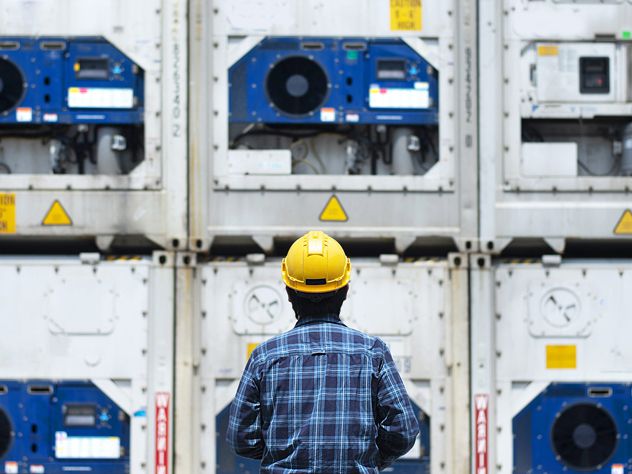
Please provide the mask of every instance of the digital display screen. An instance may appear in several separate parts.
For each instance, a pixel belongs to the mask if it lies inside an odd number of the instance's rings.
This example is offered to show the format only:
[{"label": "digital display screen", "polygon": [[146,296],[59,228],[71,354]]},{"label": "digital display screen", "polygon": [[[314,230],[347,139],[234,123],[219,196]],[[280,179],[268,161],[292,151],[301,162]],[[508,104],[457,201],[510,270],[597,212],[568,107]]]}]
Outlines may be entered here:
[{"label": "digital display screen", "polygon": [[82,404],[75,404],[71,405],[64,405],[64,425],[67,427],[89,427],[96,426],[97,414],[97,409],[96,405]]},{"label": "digital display screen", "polygon": [[609,81],[609,57],[580,57],[580,93],[589,94],[607,94],[610,92]]},{"label": "digital display screen", "polygon": [[96,79],[107,80],[109,76],[109,62],[107,58],[85,58],[83,59],[78,59],[74,66],[75,72],[76,79]]},{"label": "digital display screen", "polygon": [[377,60],[377,80],[406,80],[406,60],[387,60]]}]

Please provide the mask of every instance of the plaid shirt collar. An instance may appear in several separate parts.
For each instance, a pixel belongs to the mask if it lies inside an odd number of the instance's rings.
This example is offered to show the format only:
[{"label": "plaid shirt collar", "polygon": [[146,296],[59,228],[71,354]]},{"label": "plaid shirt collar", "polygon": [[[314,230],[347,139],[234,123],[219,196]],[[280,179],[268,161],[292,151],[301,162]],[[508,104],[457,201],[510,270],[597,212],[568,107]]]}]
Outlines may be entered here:
[{"label": "plaid shirt collar", "polygon": [[295,327],[300,327],[306,325],[315,324],[325,322],[337,324],[344,326],[346,326],[340,319],[339,314],[323,314],[323,315],[304,317],[300,317],[296,323]]}]

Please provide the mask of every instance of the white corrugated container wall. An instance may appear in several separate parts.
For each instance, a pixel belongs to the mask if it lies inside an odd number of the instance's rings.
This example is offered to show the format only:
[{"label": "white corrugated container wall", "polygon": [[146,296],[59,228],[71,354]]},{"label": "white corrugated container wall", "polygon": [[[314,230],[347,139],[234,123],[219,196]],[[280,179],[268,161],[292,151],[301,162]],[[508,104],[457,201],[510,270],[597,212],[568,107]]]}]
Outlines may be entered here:
[{"label": "white corrugated container wall", "polygon": [[146,473],[171,472],[174,358],[174,254],[155,252],[152,258],[115,259],[101,262],[97,254],[84,254],[80,257],[5,257],[0,260],[0,313],[3,317],[4,339],[0,347],[0,400],[2,472],[28,472],[77,471]]},{"label": "white corrugated container wall", "polygon": [[[276,237],[293,238],[314,227],[321,228],[334,236],[394,239],[398,253],[419,239],[440,239],[467,251],[475,248],[477,233],[477,208],[476,59],[476,7],[474,1],[453,1],[395,2],[387,0],[276,0],[272,2],[212,0],[191,2],[191,93],[196,99],[191,101],[190,250],[207,250],[215,238],[251,237],[266,251],[270,250]],[[379,125],[375,133],[391,133],[395,157],[406,155],[410,161],[422,147],[425,159],[433,153],[437,160],[418,170],[416,162],[394,165],[379,161],[372,175],[356,161],[363,141],[341,139],[338,143],[329,136],[307,137],[285,146],[282,135],[272,144],[247,136],[248,144],[238,144],[257,123],[268,123],[264,117],[235,136],[229,102],[231,88],[238,89],[230,80],[230,69],[268,37],[265,48],[280,47],[277,59],[288,54],[280,43],[298,41],[304,51],[296,54],[307,57],[347,48],[349,62],[356,61],[360,53],[371,47],[370,39],[401,40],[402,47],[428,61],[430,74],[438,71],[439,104],[438,133],[436,140],[402,127]],[[370,94],[368,78],[351,76],[345,84],[330,77],[330,89],[359,86],[360,104],[351,114],[349,106],[321,110],[319,126],[335,121],[346,126],[363,120],[360,109],[383,110],[382,122],[398,123],[402,116],[383,109],[367,109]],[[243,97],[260,88],[261,110],[251,112],[258,116],[267,111],[282,123],[297,123],[296,116],[279,112],[278,102],[263,92],[265,80],[251,82],[240,92]],[[410,16],[412,24],[397,26],[397,14]],[[294,76],[295,96],[308,81]],[[334,194],[341,205],[326,206]],[[342,43],[329,52],[329,41]],[[346,101],[356,102],[358,96],[349,94]],[[419,72],[411,66],[403,75]],[[302,117],[312,125],[311,113]]]},{"label": "white corrugated container wall", "polygon": [[[65,0],[58,2],[35,2],[20,0],[0,0],[0,48],[10,60],[21,57],[23,42],[52,38],[48,45],[39,44],[39,49],[68,48],[85,40],[109,42],[131,65],[124,65],[96,48],[88,53],[81,53],[82,44],[78,44],[73,80],[79,80],[83,60],[87,69],[84,84],[97,79],[98,87],[60,89],[43,95],[42,88],[55,86],[62,72],[45,77],[49,64],[41,60],[35,68],[22,71],[28,92],[39,97],[24,96],[11,108],[3,107],[3,118],[17,117],[9,136],[0,129],[0,187],[3,191],[0,212],[0,237],[6,241],[29,237],[42,241],[94,237],[100,249],[108,249],[115,238],[142,236],[164,248],[186,248],[187,225],[187,123],[188,69],[187,65],[188,5],[185,0],[141,0],[130,2],[115,0],[100,2],[98,6],[79,0]],[[83,171],[76,163],[87,149],[79,138],[72,151],[68,146],[74,136],[55,136],[55,121],[62,122],[62,115],[83,112],[74,117],[75,123],[87,123],[76,128],[76,135],[95,142],[87,147],[91,158],[82,161]],[[105,102],[115,108],[111,112],[122,113],[142,102],[142,133],[135,129],[125,134],[115,118],[105,118]],[[131,67],[136,75],[142,71],[145,88],[129,102],[115,102],[115,93],[129,92],[116,87]],[[42,142],[25,139],[23,135],[14,136],[37,121],[45,128]],[[57,99],[61,108],[44,113],[48,103]],[[86,92],[86,99],[76,102],[71,93],[76,89],[77,93]],[[56,201],[64,209],[54,208],[50,219],[45,219]],[[27,99],[33,101],[37,108],[20,106]]]},{"label": "white corrugated container wall", "polygon": [[479,5],[480,121],[480,226],[482,249],[494,252],[500,251],[514,239],[528,238],[543,239],[557,252],[562,252],[570,239],[606,239],[629,238],[632,233],[632,216],[629,212],[631,152],[628,127],[632,104],[628,77],[631,58],[629,41],[632,4],[622,1],[575,1],[548,0],[533,2],[518,0],[483,0]]},{"label": "white corrugated container wall", "polygon": [[471,354],[474,433],[473,473],[483,466],[488,473],[579,472],[626,472],[631,456],[632,358],[628,334],[632,331],[629,315],[632,266],[630,260],[561,260],[550,256],[542,260],[492,261],[489,256],[473,255],[471,259]]},{"label": "white corrugated container wall", "polygon": [[[389,344],[412,400],[416,405],[423,436],[400,466],[434,473],[467,473],[469,468],[468,452],[469,434],[467,429],[469,382],[467,299],[467,263],[464,255],[452,254],[449,259],[421,260],[409,263],[397,263],[389,259],[355,259],[348,301],[343,306],[341,317],[349,326],[381,337]],[[215,261],[191,267],[193,260],[179,264],[177,282],[178,333],[176,345],[178,354],[178,437],[176,441],[176,470],[180,472],[224,473],[257,472],[259,463],[232,455],[225,441],[228,409],[250,352],[257,344],[294,326],[295,318],[280,278],[280,262],[250,259],[243,261]]]}]

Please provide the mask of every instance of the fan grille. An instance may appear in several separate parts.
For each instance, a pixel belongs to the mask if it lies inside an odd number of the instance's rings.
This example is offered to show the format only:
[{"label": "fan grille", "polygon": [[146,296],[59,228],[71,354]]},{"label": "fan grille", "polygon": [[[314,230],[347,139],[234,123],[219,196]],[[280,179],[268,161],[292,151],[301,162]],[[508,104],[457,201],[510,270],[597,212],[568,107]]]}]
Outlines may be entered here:
[{"label": "fan grille", "polygon": [[590,470],[598,468],[606,462],[614,453],[617,443],[617,428],[612,418],[606,410],[595,404],[584,403],[571,406],[560,413],[552,426],[552,439],[554,451],[565,464],[570,467],[583,470]]},{"label": "fan grille", "polygon": [[0,459],[4,457],[8,451],[10,447],[12,439],[12,428],[10,420],[4,410],[0,408]]},{"label": "fan grille", "polygon": [[326,73],[318,63],[306,57],[297,56],[283,59],[273,66],[266,80],[266,89],[270,100],[274,106],[284,113],[296,116],[303,116],[315,111],[326,99],[329,87]]},{"label": "fan grille", "polygon": [[16,106],[22,97],[24,90],[24,79],[21,72],[15,64],[5,59],[0,58],[0,113],[5,112]]}]

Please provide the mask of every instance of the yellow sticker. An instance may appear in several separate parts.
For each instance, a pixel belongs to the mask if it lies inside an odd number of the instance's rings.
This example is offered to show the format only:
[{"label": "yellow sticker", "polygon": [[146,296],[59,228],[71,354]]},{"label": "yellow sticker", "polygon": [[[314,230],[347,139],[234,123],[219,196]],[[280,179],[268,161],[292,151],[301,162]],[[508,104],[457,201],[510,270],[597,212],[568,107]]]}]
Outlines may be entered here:
[{"label": "yellow sticker", "polygon": [[558,56],[559,52],[559,50],[558,46],[554,45],[538,45],[537,50],[538,56]]},{"label": "yellow sticker", "polygon": [[16,233],[16,213],[15,209],[16,205],[15,193],[0,193],[0,234],[12,234]]},{"label": "yellow sticker", "polygon": [[546,369],[576,369],[576,345],[546,345]]},{"label": "yellow sticker", "polygon": [[59,201],[55,200],[47,212],[42,222],[42,226],[72,226],[72,221],[70,217]]},{"label": "yellow sticker", "polygon": [[390,0],[390,26],[392,31],[420,31],[422,28],[422,5],[421,0]]},{"label": "yellow sticker", "polygon": [[320,221],[339,221],[343,222],[348,220],[348,217],[341,203],[338,198],[334,195],[332,195],[325,206],[319,217]]},{"label": "yellow sticker", "polygon": [[632,234],[632,213],[629,209],[625,210],[614,229],[614,235],[621,235]]},{"label": "yellow sticker", "polygon": [[247,344],[247,358],[249,359],[252,353],[259,344],[260,343],[252,343],[252,342]]}]

